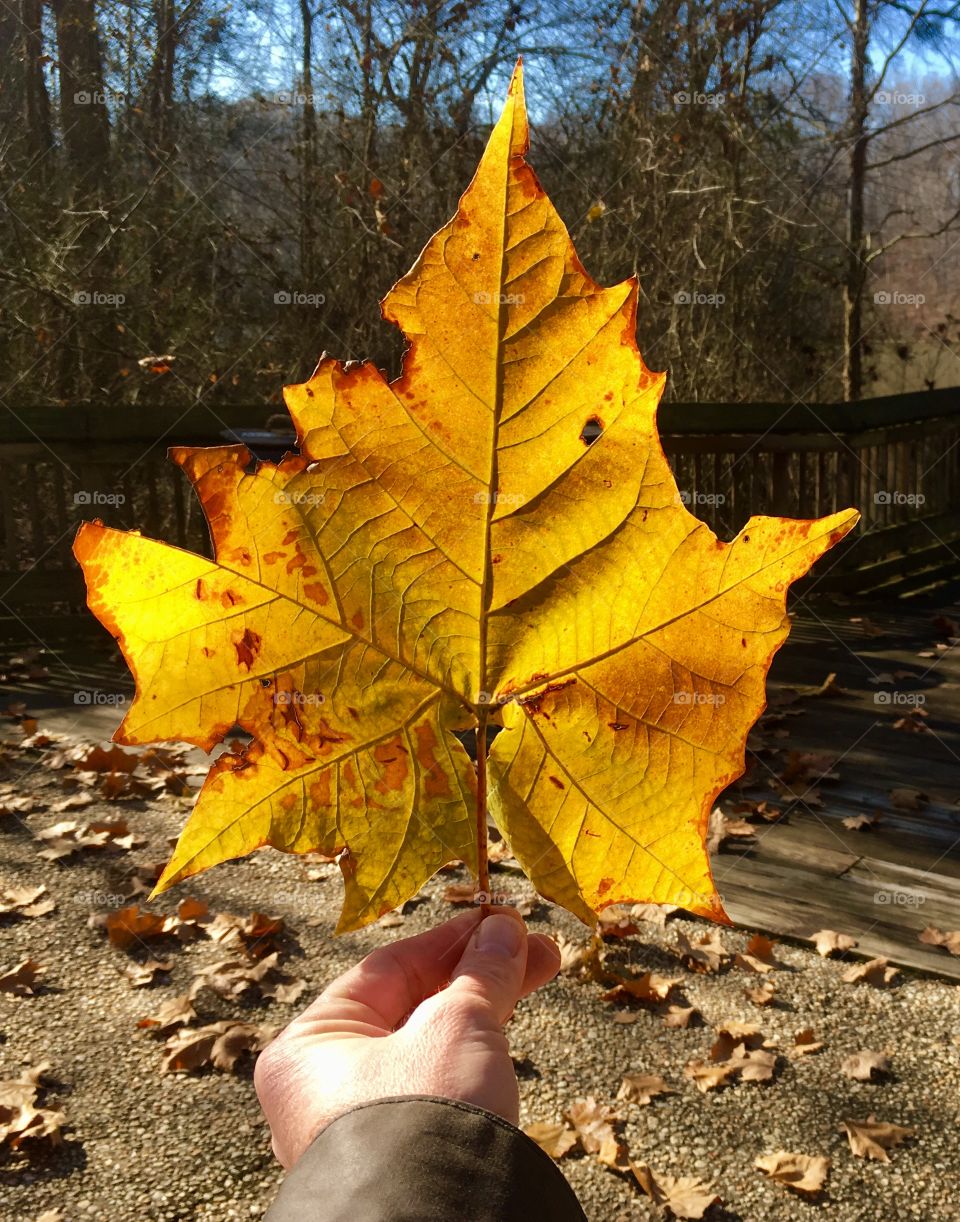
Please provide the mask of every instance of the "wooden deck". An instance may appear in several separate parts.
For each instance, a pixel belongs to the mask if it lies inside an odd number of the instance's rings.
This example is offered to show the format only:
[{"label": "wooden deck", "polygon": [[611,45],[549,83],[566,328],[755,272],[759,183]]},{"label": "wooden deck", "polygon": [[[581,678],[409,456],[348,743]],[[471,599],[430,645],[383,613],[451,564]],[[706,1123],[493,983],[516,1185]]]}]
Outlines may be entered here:
[{"label": "wooden deck", "polygon": [[[857,937],[860,952],[960,980],[960,958],[917,941],[917,934],[928,924],[944,930],[960,930],[960,646],[938,650],[947,640],[932,624],[933,609],[901,611],[895,603],[863,609],[853,600],[848,607],[820,599],[799,602],[794,608],[794,631],[770,670],[770,708],[749,742],[747,775],[721,798],[721,807],[732,816],[740,805],[765,801],[782,812],[776,822],[754,821],[755,842],[728,840],[715,857],[716,884],[736,922],[778,935],[803,938],[825,927]],[[5,684],[0,692],[0,706],[24,698],[46,727],[102,736],[120,719],[117,708],[74,703],[75,691],[129,692],[129,679],[106,635],[88,633],[68,641],[48,661],[52,677],[42,682]],[[927,733],[892,728],[915,707],[903,700],[922,695]],[[893,789],[917,789],[929,798],[915,810],[898,809],[890,796]],[[833,672],[844,691],[815,696],[801,691],[820,685]],[[879,816],[871,830],[847,829],[843,818],[867,814]],[[823,757],[805,771],[797,759],[809,752]],[[816,779],[828,762],[837,779]],[[960,609],[948,606],[938,611],[960,621]],[[890,693],[890,701],[876,701],[878,693]],[[866,615],[867,625],[850,620]],[[892,675],[892,682],[870,680]]]},{"label": "wooden deck", "polygon": [[[932,624],[932,612],[814,605],[796,607],[793,633],[770,671],[768,713],[750,739],[747,775],[722,797],[721,808],[733,815],[740,799],[767,801],[785,813],[774,823],[755,822],[756,844],[728,840],[714,858],[715,879],[732,917],[739,923],[798,938],[827,927],[856,937],[862,953],[960,980],[960,957],[917,941],[917,934],[930,924],[946,931],[960,929],[960,646],[938,650],[947,640]],[[914,789],[928,797],[914,810],[898,808],[890,794],[896,789]],[[893,726],[916,706],[926,712],[925,731],[911,732]],[[833,672],[843,693],[804,695],[797,690],[821,684]],[[842,820],[864,814],[878,817],[868,830],[849,829]],[[804,752],[822,755],[805,774],[796,757]],[[817,780],[817,774],[831,762],[836,779]],[[924,699],[919,707],[906,702],[915,695]],[[850,620],[867,614],[867,626]]]}]

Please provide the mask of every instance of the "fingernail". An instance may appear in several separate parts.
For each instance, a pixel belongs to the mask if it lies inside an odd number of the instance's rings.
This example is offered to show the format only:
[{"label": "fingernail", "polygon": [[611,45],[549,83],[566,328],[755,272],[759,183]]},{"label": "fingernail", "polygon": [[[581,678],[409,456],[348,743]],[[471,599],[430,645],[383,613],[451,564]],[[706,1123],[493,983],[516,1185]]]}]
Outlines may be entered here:
[{"label": "fingernail", "polygon": [[476,948],[482,951],[511,958],[517,955],[521,948],[525,932],[524,928],[520,921],[505,915],[493,914],[484,918],[479,925],[476,937]]}]

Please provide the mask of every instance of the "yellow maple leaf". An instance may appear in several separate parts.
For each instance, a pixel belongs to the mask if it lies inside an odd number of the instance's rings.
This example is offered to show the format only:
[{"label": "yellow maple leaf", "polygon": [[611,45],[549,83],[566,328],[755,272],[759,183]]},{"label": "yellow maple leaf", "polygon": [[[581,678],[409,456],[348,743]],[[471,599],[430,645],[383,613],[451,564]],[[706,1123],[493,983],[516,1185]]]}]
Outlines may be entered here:
[{"label": "yellow maple leaf", "polygon": [[[487,807],[539,892],[592,923],[600,907],[628,901],[670,903],[725,921],[704,842],[714,797],[742,771],[746,733],[763,708],[766,668],[788,631],[787,587],[856,523],[853,509],[815,522],[755,517],[725,545],[683,505],[656,433],[655,412],[665,379],[644,367],[635,343],[636,280],[600,288],[582,268],[562,222],[527,164],[528,130],[519,65],[502,115],[457,212],[383,302],[383,313],[409,340],[400,377],[390,383],[373,364],[322,359],[311,379],[284,392],[299,438],[299,455],[251,469],[243,446],[172,451],[198,491],[214,539],[215,561],[97,523],[82,526],[74,548],[87,576],[89,606],[118,639],[137,682],[137,695],[116,737],[127,744],[180,739],[211,749],[236,724],[251,734],[253,745],[218,757],[156,890],[266,844],[290,852],[338,852],[347,890],[338,930],[359,927],[405,901],[445,862],[462,858],[486,888],[485,824]],[[474,728],[479,747],[477,767],[452,731]],[[486,757],[487,724],[503,726]]]}]

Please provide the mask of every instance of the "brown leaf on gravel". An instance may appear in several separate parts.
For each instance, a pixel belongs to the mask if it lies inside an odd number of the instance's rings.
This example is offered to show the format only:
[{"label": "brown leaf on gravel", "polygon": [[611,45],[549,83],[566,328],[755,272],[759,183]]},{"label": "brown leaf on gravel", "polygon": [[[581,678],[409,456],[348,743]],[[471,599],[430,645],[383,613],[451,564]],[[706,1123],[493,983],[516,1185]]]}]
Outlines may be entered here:
[{"label": "brown leaf on gravel", "polygon": [[45,860],[55,861],[65,859],[78,852],[85,850],[110,848],[125,851],[144,843],[143,839],[130,832],[128,824],[124,820],[93,822],[83,827],[74,821],[63,821],[36,833],[36,838],[45,842],[47,847],[38,851],[37,856]]},{"label": "brown leaf on gravel", "polygon": [[232,960],[220,961],[202,969],[194,979],[194,990],[198,991],[200,987],[209,987],[221,997],[235,1000],[249,992],[259,993],[263,998],[276,1000],[284,1004],[291,1004],[297,1000],[306,987],[306,981],[292,977],[276,968],[280,953],[276,952],[256,962]]},{"label": "brown leaf on gravel", "polygon": [[719,971],[721,965],[730,959],[730,954],[716,931],[712,930],[701,935],[692,943],[682,931],[677,931],[677,945],[685,964],[690,970],[713,973]]},{"label": "brown leaf on gravel", "polygon": [[737,1048],[727,1064],[733,1067],[739,1074],[741,1081],[767,1082],[772,1080],[776,1069],[776,1053],[762,1049],[754,1049],[749,1051],[741,1046]]},{"label": "brown leaf on gravel", "polygon": [[559,1122],[534,1122],[523,1129],[524,1133],[534,1141],[554,1160],[558,1160],[564,1157],[578,1142],[578,1137],[576,1132],[566,1124]]},{"label": "brown leaf on gravel", "polygon": [[570,973],[600,981],[604,980],[604,971],[602,965],[604,950],[602,940],[598,935],[585,942],[577,942],[567,939],[561,932],[556,938],[561,957],[560,973]]},{"label": "brown leaf on gravel", "polygon": [[843,981],[847,983],[865,982],[874,987],[884,987],[891,984],[898,975],[898,970],[894,967],[889,966],[887,958],[878,957],[866,963],[854,965],[845,972],[842,977]]},{"label": "brown leaf on gravel", "polygon": [[856,1156],[868,1158],[883,1162],[891,1162],[886,1150],[896,1147],[909,1137],[915,1136],[916,1130],[887,1122],[879,1122],[872,1113],[865,1121],[846,1120],[842,1124],[842,1130],[846,1131],[851,1152]]},{"label": "brown leaf on gravel", "polygon": [[160,975],[170,972],[173,965],[172,961],[160,961],[150,956],[143,964],[133,963],[126,965],[123,969],[123,973],[129,980],[133,988],[140,988],[149,987],[156,983]]},{"label": "brown leaf on gravel", "polygon": [[711,1206],[722,1203],[721,1199],[709,1185],[694,1177],[675,1177],[654,1171],[645,1164],[631,1163],[630,1167],[641,1189],[661,1211],[668,1211],[672,1216],[682,1219],[701,1219]]},{"label": "brown leaf on gravel", "polygon": [[106,930],[110,944],[125,951],[137,943],[160,937],[172,932],[176,928],[177,918],[140,909],[139,905],[133,904],[112,912],[92,915],[89,922],[92,927],[102,928]]},{"label": "brown leaf on gravel", "polygon": [[190,1024],[198,1017],[192,1003],[192,995],[188,994],[174,997],[163,1002],[154,1014],[143,1017],[136,1024],[138,1028],[152,1029],[154,1034],[166,1035],[173,1031]]},{"label": "brown leaf on gravel", "polygon": [[599,913],[598,921],[598,931],[600,936],[610,938],[625,938],[638,934],[639,929],[632,919],[632,915],[628,907],[621,905],[613,905]]},{"label": "brown leaf on gravel", "polygon": [[169,1037],[164,1046],[163,1073],[191,1072],[210,1064],[219,1070],[232,1071],[243,1052],[259,1052],[270,1042],[275,1032],[275,1028],[233,1020],[223,1020],[198,1029],[182,1028]]},{"label": "brown leaf on gravel", "polygon": [[810,937],[814,942],[817,953],[822,957],[829,957],[836,953],[841,953],[856,946],[858,941],[851,936],[827,929],[818,931]]},{"label": "brown leaf on gravel", "polygon": [[611,1124],[619,1119],[618,1114],[606,1105],[598,1103],[593,1096],[576,1100],[563,1114],[573,1126],[585,1151],[595,1155],[606,1165],[613,1167],[622,1166],[623,1150]]},{"label": "brown leaf on gravel", "polygon": [[50,804],[50,811],[57,814],[86,808],[94,804],[95,800],[92,795],[86,792],[79,792]]},{"label": "brown leaf on gravel", "polygon": [[699,1090],[705,1093],[710,1090],[726,1085],[729,1081],[739,1070],[739,1065],[728,1062],[716,1064],[708,1064],[697,1060],[689,1062],[684,1070],[685,1076],[691,1078]]},{"label": "brown leaf on gravel", "polygon": [[917,789],[910,787],[900,787],[890,790],[890,797],[893,805],[899,809],[915,811],[919,810],[930,801],[927,794]]},{"label": "brown leaf on gravel", "polygon": [[930,924],[918,936],[918,940],[922,943],[942,947],[955,956],[960,956],[960,931],[945,932]]},{"label": "brown leaf on gravel", "polygon": [[11,789],[5,788],[0,794],[0,816],[11,816],[31,813],[35,810],[40,808],[38,804],[39,800],[31,795],[20,795]]},{"label": "brown leaf on gravel", "polygon": [[652,1004],[658,1003],[668,999],[671,992],[682,981],[681,977],[665,977],[653,972],[647,972],[638,977],[627,977],[612,973],[609,974],[611,979],[615,976],[617,983],[601,995],[603,1000],[620,1001],[630,999]]},{"label": "brown leaf on gravel", "polygon": [[664,1017],[664,1023],[667,1027],[679,1029],[689,1028],[693,1022],[701,1016],[699,1011],[695,1006],[685,1007],[677,1005],[670,1005]]},{"label": "brown leaf on gravel", "polygon": [[735,966],[743,967],[763,975],[779,966],[773,952],[775,942],[758,933],[751,937],[742,953],[737,953],[734,958]]},{"label": "brown leaf on gravel", "polygon": [[754,1024],[731,1020],[716,1026],[717,1038],[711,1048],[710,1057],[712,1061],[726,1061],[738,1046],[749,1049],[758,1048],[765,1045],[765,1038],[759,1027]]},{"label": "brown leaf on gravel", "polygon": [[114,744],[106,746],[97,745],[81,751],[75,755],[72,762],[77,769],[83,771],[132,773],[138,766],[140,757],[138,752],[129,752]]},{"label": "brown leaf on gravel", "polygon": [[219,913],[204,925],[204,931],[213,941],[228,944],[239,940],[247,954],[258,959],[283,949],[281,941],[287,932],[284,917],[274,917],[255,911],[245,918],[227,913]]},{"label": "brown leaf on gravel", "polygon": [[817,1041],[812,1028],[805,1028],[795,1035],[794,1044],[786,1049],[787,1056],[794,1060],[820,1051],[824,1046],[823,1041]]},{"label": "brown leaf on gravel", "polygon": [[624,1076],[617,1095],[617,1099],[647,1105],[657,1096],[667,1093],[676,1093],[675,1089],[668,1085],[659,1075],[632,1074]]},{"label": "brown leaf on gravel", "polygon": [[776,993],[775,987],[771,981],[766,980],[758,987],[744,990],[745,996],[755,1005],[762,1007],[772,1004],[775,999]]},{"label": "brown leaf on gravel", "polygon": [[17,1150],[24,1142],[46,1140],[52,1145],[58,1145],[61,1140],[61,1129],[66,1119],[62,1112],[37,1106],[42,1087],[39,1080],[50,1066],[45,1063],[39,1066],[22,1071],[18,1078],[0,1081],[0,1146],[5,1145]]},{"label": "brown leaf on gravel", "polygon": [[845,1058],[841,1064],[841,1072],[846,1076],[857,1080],[866,1081],[872,1080],[874,1075],[880,1076],[886,1074],[890,1071],[890,1062],[887,1056],[879,1052],[868,1050],[862,1050]]},{"label": "brown leaf on gravel", "polygon": [[43,884],[34,887],[12,888],[0,893],[0,915],[13,915],[32,918],[52,912],[57,905]]},{"label": "brown leaf on gravel", "polygon": [[631,906],[630,913],[634,919],[654,924],[660,928],[664,928],[667,920],[672,915],[681,910],[676,905],[665,904],[639,903]]},{"label": "brown leaf on gravel", "polygon": [[50,1210],[45,1210],[42,1214],[38,1215],[34,1222],[69,1222],[66,1214],[58,1208]]},{"label": "brown leaf on gravel", "polygon": [[35,996],[38,979],[45,972],[37,961],[27,957],[15,966],[6,970],[0,970],[0,993],[6,993],[16,996]]},{"label": "brown leaf on gravel", "polygon": [[758,1157],[754,1165],[762,1170],[776,1182],[799,1193],[815,1195],[823,1189],[832,1161],[827,1157],[806,1155],[782,1151]]}]

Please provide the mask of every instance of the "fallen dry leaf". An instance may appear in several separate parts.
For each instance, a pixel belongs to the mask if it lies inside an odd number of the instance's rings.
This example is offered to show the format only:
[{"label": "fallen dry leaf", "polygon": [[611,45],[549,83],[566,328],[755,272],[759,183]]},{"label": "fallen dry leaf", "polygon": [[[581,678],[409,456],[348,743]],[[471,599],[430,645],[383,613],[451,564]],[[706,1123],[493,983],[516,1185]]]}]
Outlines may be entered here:
[{"label": "fallen dry leaf", "polygon": [[778,966],[773,950],[775,943],[761,934],[755,934],[749,940],[743,953],[737,953],[734,958],[734,965],[746,968],[763,975]]},{"label": "fallen dry leaf", "polygon": [[711,1048],[710,1057],[712,1061],[726,1061],[738,1046],[749,1049],[758,1048],[765,1045],[765,1037],[757,1025],[733,1020],[716,1025],[717,1038]]},{"label": "fallen dry leaf", "polygon": [[158,1035],[166,1035],[173,1031],[190,1024],[198,1017],[192,1003],[192,993],[167,999],[162,1003],[154,1014],[143,1017],[137,1023],[137,1027],[151,1029]]},{"label": "fallen dry leaf", "polygon": [[615,905],[599,913],[598,924],[598,932],[603,937],[621,939],[635,935],[640,931],[632,918],[632,909],[622,905]]},{"label": "fallen dry leaf", "polygon": [[831,930],[825,929],[819,931],[811,936],[818,954],[822,957],[829,957],[836,953],[841,953],[854,947],[858,944],[854,937]]},{"label": "fallen dry leaf", "polygon": [[841,1064],[841,1072],[846,1076],[857,1080],[866,1081],[872,1080],[874,1075],[881,1076],[890,1072],[890,1061],[884,1053],[868,1050],[862,1050],[845,1058]]},{"label": "fallen dry leaf", "polygon": [[738,1071],[741,1066],[730,1062],[711,1064],[695,1060],[687,1064],[684,1070],[685,1076],[691,1078],[699,1090],[705,1093],[710,1090],[726,1085],[729,1081]]},{"label": "fallen dry leaf", "polygon": [[878,957],[865,963],[852,966],[842,976],[843,981],[847,983],[864,982],[874,987],[884,987],[891,984],[898,975],[898,970],[894,967],[889,966],[887,958]]},{"label": "fallen dry leaf", "polygon": [[776,1182],[799,1193],[811,1195],[815,1195],[823,1189],[832,1161],[827,1157],[806,1155],[781,1151],[759,1157],[754,1164]]},{"label": "fallen dry leaf", "polygon": [[578,1142],[578,1136],[575,1130],[561,1122],[534,1122],[523,1129],[524,1133],[538,1144],[551,1158],[558,1160],[564,1157]]},{"label": "fallen dry leaf", "polygon": [[135,944],[158,938],[173,932],[177,925],[177,918],[140,909],[139,905],[133,904],[112,912],[94,915],[89,919],[92,927],[105,929],[111,945],[126,950]]},{"label": "fallen dry leaf", "polygon": [[841,1128],[846,1131],[851,1152],[858,1157],[863,1157],[883,1162],[890,1162],[887,1150],[895,1147],[916,1134],[915,1129],[877,1120],[872,1113],[865,1121],[845,1120]]},{"label": "fallen dry leaf", "polygon": [[711,812],[708,828],[707,847],[709,852],[714,853],[720,850],[728,840],[741,841],[750,841],[755,839],[756,831],[745,819],[733,819],[725,815],[718,807]]},{"label": "fallen dry leaf", "polygon": [[161,961],[150,957],[143,963],[132,963],[124,966],[123,973],[130,981],[132,987],[137,988],[149,987],[156,983],[159,977],[171,971],[173,964],[171,960]]},{"label": "fallen dry leaf", "polygon": [[304,980],[295,978],[279,970],[277,966],[280,953],[274,952],[257,962],[228,960],[217,962],[202,969],[195,978],[194,985],[196,989],[206,986],[225,999],[237,999],[248,993],[258,993],[262,998],[276,1000],[282,1004],[291,1004],[297,1000],[307,986]]},{"label": "fallen dry leaf", "polygon": [[647,1105],[657,1096],[667,1093],[676,1093],[674,1089],[665,1082],[663,1078],[657,1075],[633,1074],[624,1076],[617,1095],[617,1099]]},{"label": "fallen dry leaf", "polygon": [[860,815],[844,817],[841,821],[843,826],[850,830],[859,831],[870,830],[878,824],[879,820],[877,814],[858,814]]},{"label": "fallen dry leaf", "polygon": [[806,1028],[795,1034],[794,1044],[786,1049],[787,1056],[794,1060],[820,1051],[824,1046],[823,1042],[817,1041],[812,1028]]},{"label": "fallen dry leaf", "polygon": [[0,970],[0,993],[6,993],[16,996],[30,996],[35,995],[38,981],[44,970],[37,961],[30,958],[26,958],[13,967],[5,970]]},{"label": "fallen dry leaf", "polygon": [[209,1064],[220,1070],[232,1071],[241,1055],[246,1052],[255,1053],[261,1051],[273,1037],[275,1029],[271,1027],[233,1020],[224,1020],[199,1028],[182,1028],[169,1037],[163,1048],[162,1073],[190,1072],[200,1069]]},{"label": "fallen dry leaf", "polygon": [[43,884],[33,887],[6,889],[0,896],[0,915],[13,915],[31,918],[46,914],[55,910],[56,906],[55,902]]},{"label": "fallen dry leaf", "polygon": [[702,1219],[711,1205],[723,1203],[710,1186],[693,1177],[676,1177],[653,1171],[645,1164],[638,1164],[631,1161],[629,1165],[642,1190],[661,1211],[667,1210],[672,1216],[682,1219]]},{"label": "fallen dry leaf", "polygon": [[658,1003],[668,999],[672,990],[682,981],[681,977],[665,977],[653,972],[648,972],[638,977],[626,977],[616,973],[608,973],[608,977],[616,976],[616,984],[601,995],[602,999],[616,1001],[630,999],[652,1004]]},{"label": "fallen dry leaf", "polygon": [[573,1126],[585,1151],[597,1155],[600,1162],[612,1167],[622,1166],[623,1152],[621,1144],[614,1131],[612,1123],[620,1119],[615,1111],[591,1097],[577,1099],[564,1113],[565,1117]]},{"label": "fallen dry leaf", "polygon": [[688,1028],[701,1014],[695,1006],[685,1007],[674,1005],[670,1005],[664,1017],[664,1022],[667,1027],[681,1029]]},{"label": "fallen dry leaf", "polygon": [[729,960],[731,955],[724,945],[717,930],[710,930],[691,942],[682,931],[677,931],[677,944],[686,966],[692,970],[702,972],[718,972],[722,964]]},{"label": "fallen dry leaf", "polygon": [[775,999],[776,993],[775,987],[771,981],[765,980],[759,987],[745,989],[745,996],[754,1004],[761,1007],[767,1006],[773,1003]]},{"label": "fallen dry leaf", "polygon": [[960,956],[960,931],[945,932],[930,924],[918,936],[918,940],[922,943],[941,947],[954,956]]},{"label": "fallen dry leaf", "polygon": [[756,1049],[748,1050],[741,1046],[735,1050],[730,1060],[727,1064],[738,1072],[741,1081],[768,1082],[773,1079],[776,1067],[776,1053],[763,1049]]},{"label": "fallen dry leaf", "polygon": [[901,787],[890,790],[890,797],[893,805],[899,809],[915,811],[922,809],[929,801],[928,795],[917,789],[909,787]]}]

